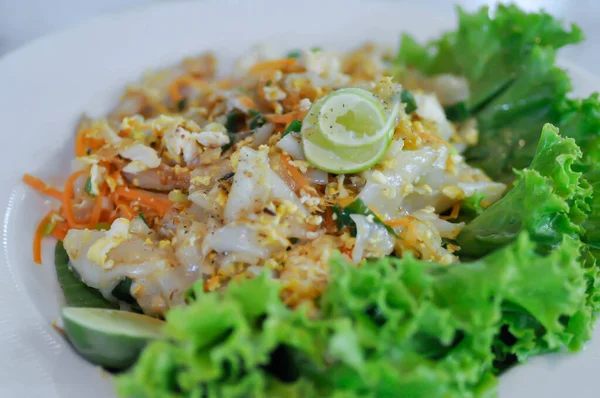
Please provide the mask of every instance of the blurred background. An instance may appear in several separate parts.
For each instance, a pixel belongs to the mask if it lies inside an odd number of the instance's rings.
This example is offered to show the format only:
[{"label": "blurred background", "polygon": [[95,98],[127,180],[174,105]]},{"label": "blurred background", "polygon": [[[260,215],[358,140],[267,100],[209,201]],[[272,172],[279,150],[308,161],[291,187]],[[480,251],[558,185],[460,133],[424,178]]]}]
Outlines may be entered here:
[{"label": "blurred background", "polygon": [[[0,56],[38,37],[85,21],[99,15],[118,12],[136,7],[141,7],[156,3],[178,0],[0,0]],[[504,3],[514,3],[527,10],[537,10],[542,9],[569,22],[575,22],[582,28],[588,38],[586,42],[573,48],[566,48],[561,55],[595,74],[599,74],[597,65],[600,64],[600,21],[600,0],[514,0]],[[456,3],[463,5],[466,9],[473,9],[485,4],[493,5],[504,1],[482,0],[418,0],[435,8],[451,11]],[[300,4],[303,0],[282,0],[279,4],[283,7],[288,3]],[[381,1],[412,2],[417,0],[363,0],[367,1]]]}]

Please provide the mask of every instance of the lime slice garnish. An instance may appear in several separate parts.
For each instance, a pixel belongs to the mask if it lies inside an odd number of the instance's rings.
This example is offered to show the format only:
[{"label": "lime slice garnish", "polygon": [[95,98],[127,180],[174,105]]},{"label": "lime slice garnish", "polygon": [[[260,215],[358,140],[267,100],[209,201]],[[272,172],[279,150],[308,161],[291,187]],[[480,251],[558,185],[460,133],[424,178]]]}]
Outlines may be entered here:
[{"label": "lime slice garnish", "polygon": [[[401,109],[400,102],[396,101],[386,119],[382,116],[383,121],[380,125],[378,120],[353,116],[357,124],[369,124],[372,120],[376,121],[370,125],[378,125],[376,133],[378,139],[372,140],[372,135],[361,145],[342,145],[335,142],[337,138],[332,139],[332,135],[336,136],[341,130],[336,131],[332,128],[325,132],[321,130],[322,115],[325,107],[329,107],[328,114],[334,114],[331,110],[333,104],[346,104],[350,101],[338,101],[332,102],[333,98],[338,97],[342,99],[350,94],[355,105],[360,103],[359,107],[353,109],[370,109],[379,107],[382,115],[386,115],[381,104],[368,104],[378,98],[364,90],[351,88],[338,90],[314,102],[304,120],[301,129],[304,153],[308,161],[312,166],[331,173],[340,174],[355,173],[369,168],[378,162],[383,156],[393,136],[394,127]],[[341,120],[352,120],[349,118]],[[340,132],[339,137],[343,136]]]},{"label": "lime slice garnish", "polygon": [[329,143],[320,132],[314,130],[303,135],[303,148],[307,161],[314,167],[335,174],[344,174],[355,173],[369,168],[377,163],[384,155],[388,147],[392,137],[386,138],[365,147],[345,147],[331,148]]},{"label": "lime slice garnish", "polygon": [[325,137],[333,144],[349,147],[357,147],[373,143],[389,133],[385,128],[385,116],[382,101],[370,92],[361,89],[351,88],[335,90],[324,98],[318,117],[319,128]]},{"label": "lime slice garnish", "polygon": [[165,322],[140,314],[109,309],[89,308],[67,307],[62,310],[64,326],[70,341],[79,353],[92,363],[114,369],[123,369],[132,365],[148,342],[162,337],[161,329]]}]

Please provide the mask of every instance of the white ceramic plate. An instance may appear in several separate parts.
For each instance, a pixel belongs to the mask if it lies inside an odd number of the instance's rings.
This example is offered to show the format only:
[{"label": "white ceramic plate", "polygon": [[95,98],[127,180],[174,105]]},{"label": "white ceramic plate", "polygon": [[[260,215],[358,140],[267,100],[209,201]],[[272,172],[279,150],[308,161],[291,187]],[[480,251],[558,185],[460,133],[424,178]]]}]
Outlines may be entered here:
[{"label": "white ceramic plate", "polygon": [[[392,44],[397,43],[400,31],[407,31],[424,40],[454,26],[457,17],[420,6],[413,2],[367,2],[339,1],[286,3],[255,0],[251,2],[212,2],[167,4],[98,19],[90,23],[42,39],[0,60],[0,130],[2,141],[0,148],[0,208],[4,210],[0,264],[0,391],[1,397],[96,398],[113,396],[110,377],[78,357],[50,324],[57,318],[62,299],[53,268],[53,243],[49,242],[44,246],[44,264],[40,266],[32,263],[31,242],[35,226],[50,205],[19,182],[23,173],[29,172],[57,183],[66,175],[73,153],[73,132],[77,119],[83,111],[98,117],[115,104],[124,85],[137,79],[144,70],[174,63],[184,56],[208,49],[215,49],[225,65],[255,43],[270,42],[285,48],[320,46],[327,48],[348,48],[370,40]],[[500,384],[501,397],[594,397],[596,369],[600,369],[600,334],[581,354],[539,358],[504,375]],[[600,88],[600,79],[569,65],[578,96]]]}]

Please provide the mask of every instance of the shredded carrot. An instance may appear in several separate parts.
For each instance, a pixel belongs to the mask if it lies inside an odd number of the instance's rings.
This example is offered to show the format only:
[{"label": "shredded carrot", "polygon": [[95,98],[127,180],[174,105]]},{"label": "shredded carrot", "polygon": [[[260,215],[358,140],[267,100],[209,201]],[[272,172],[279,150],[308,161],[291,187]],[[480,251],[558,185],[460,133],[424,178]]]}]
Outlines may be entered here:
[{"label": "shredded carrot", "polygon": [[51,220],[52,213],[48,213],[44,218],[39,224],[36,230],[33,243],[33,258],[36,264],[42,264],[41,255],[41,245],[42,239],[44,235],[44,230],[47,223]]},{"label": "shredded carrot", "polygon": [[336,231],[337,227],[334,219],[333,218],[333,210],[331,207],[327,207],[324,214],[324,225],[327,232],[330,233]]},{"label": "shredded carrot", "polygon": [[63,193],[58,190],[54,188],[49,186],[41,180],[28,174],[25,174],[22,179],[23,182],[38,191],[43,194],[59,200],[63,200]]},{"label": "shredded carrot", "polygon": [[122,201],[116,193],[115,193],[112,195],[112,199],[115,204],[117,208],[121,213],[126,218],[130,220],[134,218],[135,217],[135,213],[123,199]]},{"label": "shredded carrot", "polygon": [[93,228],[97,225],[96,224],[100,222],[101,214],[102,214],[103,200],[103,196],[104,195],[100,194],[96,196],[94,206],[92,210],[92,212],[88,220],[87,225],[89,228]]},{"label": "shredded carrot", "polygon": [[378,218],[382,220],[386,218],[376,209],[376,208],[372,206],[368,206],[368,207]]},{"label": "shredded carrot", "polygon": [[280,156],[280,162],[282,169],[286,171],[293,181],[295,186],[293,189],[298,193],[303,190],[308,194],[312,196],[316,196],[316,193],[314,189],[310,184],[307,178],[292,164],[292,160],[290,156],[286,153],[282,153]]},{"label": "shredded carrot", "polygon": [[172,202],[165,198],[160,198],[142,190],[124,187],[120,186],[115,189],[115,193],[121,197],[131,200],[137,201],[146,206],[156,210],[159,214],[162,217],[171,206]]},{"label": "shredded carrot", "polygon": [[385,224],[391,227],[399,226],[403,226],[406,227],[410,226],[410,221],[406,218],[395,218],[397,219],[393,219],[386,221],[385,220]]},{"label": "shredded carrot", "polygon": [[451,214],[447,216],[440,216],[441,219],[446,220],[452,220],[458,218],[461,206],[460,203],[456,202],[458,203],[453,204],[451,212]]},{"label": "shredded carrot", "polygon": [[204,81],[200,79],[191,76],[182,76],[175,79],[171,83],[168,88],[168,93],[172,100],[176,102],[184,98],[181,94],[181,89],[187,86],[195,86],[201,88],[205,88],[209,85]]},{"label": "shredded carrot", "polygon": [[256,103],[250,97],[246,96],[243,96],[239,98],[239,102],[246,108],[248,109],[252,109],[256,110],[258,107]]},{"label": "shredded carrot", "polygon": [[296,119],[302,121],[304,118],[307,112],[306,110],[301,110],[297,111],[293,111],[280,115],[265,115],[265,118],[269,121],[273,123],[277,123],[286,124],[291,122]]},{"label": "shredded carrot", "polygon": [[286,59],[281,59],[266,61],[258,63],[251,67],[249,71],[254,74],[275,69],[285,69],[295,65],[297,60],[293,58],[284,58]]},{"label": "shredded carrot", "polygon": [[73,185],[77,178],[88,173],[83,169],[72,174],[67,180],[64,187],[63,204],[63,211],[66,219],[68,223],[71,228],[85,228],[85,225],[77,223],[72,209],[71,200],[74,195]]},{"label": "shredded carrot", "polygon": [[76,157],[80,157],[89,155],[93,151],[98,149],[104,145],[105,141],[101,139],[94,138],[89,136],[89,134],[94,129],[85,129],[77,133],[75,141],[75,153]]},{"label": "shredded carrot", "polygon": [[69,229],[69,225],[65,222],[61,222],[56,225],[51,232],[52,236],[59,240],[64,240],[65,237]]}]

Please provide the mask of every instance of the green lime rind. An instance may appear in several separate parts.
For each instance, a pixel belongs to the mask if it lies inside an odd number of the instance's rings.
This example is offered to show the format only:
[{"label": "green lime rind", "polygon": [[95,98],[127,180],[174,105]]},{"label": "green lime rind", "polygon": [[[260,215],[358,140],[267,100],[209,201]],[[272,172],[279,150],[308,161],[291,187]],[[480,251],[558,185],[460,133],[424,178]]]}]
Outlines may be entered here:
[{"label": "green lime rind", "polygon": [[70,341],[79,354],[94,364],[113,369],[126,369],[136,361],[140,353],[149,341],[160,339],[162,334],[163,321],[141,314],[109,309],[73,307],[67,307],[62,309],[62,317],[65,329]]}]

